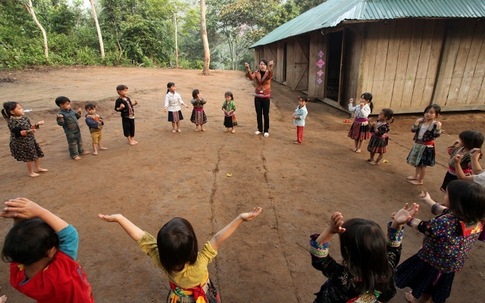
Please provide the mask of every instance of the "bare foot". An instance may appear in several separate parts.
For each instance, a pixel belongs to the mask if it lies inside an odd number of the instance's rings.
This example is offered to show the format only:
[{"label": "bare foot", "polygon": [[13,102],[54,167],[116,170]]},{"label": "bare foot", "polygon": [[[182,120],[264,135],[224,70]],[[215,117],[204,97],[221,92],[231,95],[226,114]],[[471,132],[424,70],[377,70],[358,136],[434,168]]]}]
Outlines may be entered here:
[{"label": "bare foot", "polygon": [[196,127],[195,132],[198,132],[200,130],[197,128]]},{"label": "bare foot", "polygon": [[356,148],[355,153],[361,153],[361,149],[357,149]]},{"label": "bare foot", "polygon": [[368,163],[372,165],[377,165],[378,163],[374,161],[369,161]]},{"label": "bare foot", "polygon": [[129,143],[131,146],[137,145],[139,143],[135,141],[133,141]]},{"label": "bare foot", "polygon": [[6,295],[2,295],[1,297],[0,295],[0,303],[6,303],[7,302],[7,298]]},{"label": "bare foot", "polygon": [[230,132],[234,134],[236,131],[235,129],[231,129],[233,130]]},{"label": "bare foot", "polygon": [[406,301],[413,303],[414,303],[418,302],[416,300],[416,297],[415,299],[411,292],[407,292],[406,291],[405,296]]},{"label": "bare foot", "polygon": [[136,144],[138,144],[138,141],[136,141],[133,139],[132,138],[132,142]]},{"label": "bare foot", "polygon": [[417,180],[417,177],[415,176],[409,176],[405,178],[408,180]]},{"label": "bare foot", "polygon": [[83,151],[85,152],[81,153],[81,155],[86,155],[91,153],[88,151]]},{"label": "bare foot", "polygon": [[205,131],[205,128],[201,128],[201,131]]},{"label": "bare foot", "polygon": [[176,129],[178,130],[176,131],[180,133],[182,131],[180,129]]},{"label": "bare foot", "polygon": [[34,172],[33,173],[29,173],[29,176],[33,178],[37,177],[40,175]]},{"label": "bare foot", "polygon": [[101,147],[98,149],[103,150],[107,150],[107,148],[105,147]]},{"label": "bare foot", "polygon": [[75,160],[79,160],[82,158],[77,155],[75,156],[71,159]]},{"label": "bare foot", "polygon": [[37,168],[35,172],[37,173],[42,172],[40,173],[44,172],[48,172],[48,169],[41,168]]},{"label": "bare foot", "polygon": [[174,129],[173,128],[172,133],[175,133],[177,131]]},{"label": "bare foot", "polygon": [[357,149],[356,148],[352,148],[351,151],[356,152]]},{"label": "bare foot", "polygon": [[415,185],[422,185],[423,183],[422,181],[414,180],[408,180],[409,183]]},{"label": "bare foot", "polygon": [[95,150],[92,154],[93,156],[97,156],[98,154],[97,150],[96,152]]}]

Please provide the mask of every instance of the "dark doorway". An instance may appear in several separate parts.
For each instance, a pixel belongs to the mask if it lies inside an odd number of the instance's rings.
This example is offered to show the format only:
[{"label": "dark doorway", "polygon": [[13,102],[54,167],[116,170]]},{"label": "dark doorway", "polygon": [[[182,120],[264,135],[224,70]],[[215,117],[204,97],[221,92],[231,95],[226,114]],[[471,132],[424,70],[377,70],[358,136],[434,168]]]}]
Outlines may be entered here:
[{"label": "dark doorway", "polygon": [[282,83],[285,84],[286,84],[286,79],[287,65],[286,67],[287,61],[287,44],[288,43],[284,42],[283,57],[283,76]]},{"label": "dark doorway", "polygon": [[327,67],[326,76],[327,81],[326,86],[326,97],[335,101],[339,102],[339,96],[341,77],[342,46],[343,31],[337,31],[339,32],[328,33],[328,50],[326,66]]}]

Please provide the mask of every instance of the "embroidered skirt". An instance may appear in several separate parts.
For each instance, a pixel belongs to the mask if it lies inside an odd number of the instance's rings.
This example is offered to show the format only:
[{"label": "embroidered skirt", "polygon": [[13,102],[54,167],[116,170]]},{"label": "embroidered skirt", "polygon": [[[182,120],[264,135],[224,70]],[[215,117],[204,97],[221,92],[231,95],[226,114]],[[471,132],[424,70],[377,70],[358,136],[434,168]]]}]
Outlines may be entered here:
[{"label": "embroidered skirt", "polygon": [[369,142],[367,149],[369,152],[374,153],[386,153],[387,149],[388,141],[388,137],[379,137],[375,135],[372,135]]},{"label": "embroidered skirt", "polygon": [[434,146],[415,143],[409,154],[407,158],[407,163],[414,166],[414,167],[419,166],[435,166],[435,153]]},{"label": "embroidered skirt", "polygon": [[354,121],[348,133],[348,137],[352,138],[354,140],[366,140],[370,138],[371,136],[370,129],[369,125],[367,121],[363,122],[361,122],[354,120]]},{"label": "embroidered skirt", "polygon": [[[190,289],[183,289],[179,288],[173,284],[171,284],[171,289],[168,295],[167,298],[167,303],[221,303],[220,295],[209,278],[206,283],[201,287],[201,290],[205,293],[206,301],[199,293],[197,301],[194,297],[194,291]],[[200,287],[198,286],[196,291],[200,290]],[[173,288],[174,286],[175,290]]]},{"label": "embroidered skirt", "polygon": [[190,121],[195,124],[198,125],[206,124],[207,122],[207,118],[204,110],[202,109],[204,108],[196,109],[194,108],[192,112]]},{"label": "embroidered skirt", "polygon": [[419,298],[424,293],[431,295],[434,303],[444,303],[450,294],[455,272],[447,273],[442,273],[423,260],[416,254],[405,261],[397,267],[397,276],[396,285],[400,288],[409,287],[412,289],[412,293],[415,298]]},{"label": "embroidered skirt", "polygon": [[226,128],[230,128],[238,125],[237,120],[235,115],[231,115],[233,116],[225,116],[224,121],[224,123],[223,123]]},{"label": "embroidered skirt", "polygon": [[175,123],[180,121],[183,120],[183,115],[181,111],[181,110],[177,111],[174,112],[170,111],[169,110],[168,117],[168,121],[171,122]]}]

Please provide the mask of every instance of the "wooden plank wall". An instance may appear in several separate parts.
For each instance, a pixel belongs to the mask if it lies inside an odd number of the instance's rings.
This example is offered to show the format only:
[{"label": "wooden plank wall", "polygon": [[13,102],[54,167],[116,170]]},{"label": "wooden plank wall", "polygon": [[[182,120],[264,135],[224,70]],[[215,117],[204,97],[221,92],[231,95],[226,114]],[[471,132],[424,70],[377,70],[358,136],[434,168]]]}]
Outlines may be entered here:
[{"label": "wooden plank wall", "polygon": [[293,72],[286,76],[293,77],[292,82],[293,84],[291,88],[295,90],[308,90],[308,79],[309,75],[308,71],[309,59],[310,40],[308,36],[303,35],[294,38],[294,46],[293,50],[294,62]]},{"label": "wooden plank wall", "polygon": [[[326,52],[327,47],[324,36],[319,31],[315,31],[311,33],[310,39],[309,60],[309,67],[308,88],[307,93],[310,98],[317,98],[322,100],[325,96],[326,86],[326,81],[325,64],[320,69],[317,65],[317,63],[320,59],[326,62],[327,58],[327,50]],[[319,77],[319,72],[322,73]]]},{"label": "wooden plank wall", "polygon": [[484,100],[485,88],[485,22],[482,20],[451,20],[447,22],[447,33],[443,53],[443,58],[439,73],[439,77],[433,102],[439,104],[447,110],[467,110],[478,109],[485,110]]},{"label": "wooden plank wall", "polygon": [[444,32],[444,21],[438,20],[389,20],[366,24],[364,32],[365,34],[359,79],[359,92],[372,92],[375,107],[379,108],[390,107],[397,113],[404,112],[420,112],[431,103],[438,67]]}]

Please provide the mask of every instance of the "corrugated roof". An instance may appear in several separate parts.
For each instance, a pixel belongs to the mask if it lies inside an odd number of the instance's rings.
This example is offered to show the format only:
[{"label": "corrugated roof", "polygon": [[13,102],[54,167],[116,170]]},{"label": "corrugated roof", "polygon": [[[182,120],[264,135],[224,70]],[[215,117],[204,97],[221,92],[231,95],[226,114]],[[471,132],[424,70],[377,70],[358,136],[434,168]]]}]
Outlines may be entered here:
[{"label": "corrugated roof", "polygon": [[327,1],[280,26],[251,46],[251,48],[272,43],[290,37],[320,29],[334,27],[347,20],[358,21],[364,21],[405,18],[478,18],[485,17],[485,0],[327,0]]}]

